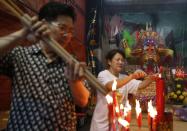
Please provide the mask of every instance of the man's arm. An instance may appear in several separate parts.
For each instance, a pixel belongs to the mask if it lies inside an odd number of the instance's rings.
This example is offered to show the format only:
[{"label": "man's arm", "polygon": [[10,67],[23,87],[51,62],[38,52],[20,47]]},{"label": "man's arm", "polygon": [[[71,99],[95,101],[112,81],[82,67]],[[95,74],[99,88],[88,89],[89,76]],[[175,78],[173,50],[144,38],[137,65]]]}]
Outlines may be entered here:
[{"label": "man's arm", "polygon": [[[15,47],[16,47],[18,43],[16,42],[19,40],[24,38],[30,33],[34,33],[34,34],[36,37],[41,36],[49,36],[50,34],[50,30],[48,26],[45,22],[44,20],[40,21],[38,21],[38,19],[35,15],[31,20],[30,25],[29,27],[25,25],[24,24],[23,28],[13,33],[6,36],[0,38],[0,56],[4,55],[5,54],[11,50]],[[27,17],[26,15],[22,17]]]},{"label": "man's arm", "polygon": [[[116,79],[117,83],[117,88],[116,86],[117,89],[120,88],[126,84],[133,79],[133,75],[132,74],[128,76],[123,78]],[[112,91],[112,86],[114,81],[112,81],[114,80],[110,81],[107,83],[106,83],[105,87],[109,92]]]},{"label": "man's arm", "polygon": [[85,107],[87,105],[89,96],[90,96],[90,94],[88,90],[85,86],[82,80],[74,80],[76,81],[71,81],[70,84],[71,91],[74,99],[75,104],[81,107]]},{"label": "man's arm", "polygon": [[16,47],[18,43],[16,42],[21,39],[22,39],[25,33],[25,30],[23,29],[21,29],[17,31],[6,36],[0,38],[0,56],[4,55],[5,54],[11,50],[15,47]]},{"label": "man's arm", "polygon": [[85,86],[82,80],[82,78],[84,74],[84,68],[85,64],[83,63],[73,63],[71,60],[68,65],[68,68],[66,70],[66,74],[69,80],[70,89],[72,93],[72,94],[75,104],[81,107],[83,107],[87,105],[90,94],[88,90]]},{"label": "man's arm", "polygon": [[[122,78],[116,79],[117,83],[117,89],[122,87],[129,82],[134,79],[142,78],[145,77],[146,73],[142,71],[138,71],[134,72],[134,73],[129,75],[129,76]],[[106,83],[105,87],[109,90],[107,91],[112,91],[112,89],[113,81],[109,81],[111,82]]]}]

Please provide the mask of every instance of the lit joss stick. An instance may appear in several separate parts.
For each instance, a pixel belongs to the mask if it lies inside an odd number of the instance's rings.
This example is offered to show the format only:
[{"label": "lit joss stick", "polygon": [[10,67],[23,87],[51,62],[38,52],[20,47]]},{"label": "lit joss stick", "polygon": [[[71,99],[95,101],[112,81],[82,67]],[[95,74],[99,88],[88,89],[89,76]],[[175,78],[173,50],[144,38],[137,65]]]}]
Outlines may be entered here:
[{"label": "lit joss stick", "polygon": [[139,128],[141,128],[142,124],[142,115],[139,101],[137,99],[136,101],[136,105],[135,109],[136,109],[137,123]]}]

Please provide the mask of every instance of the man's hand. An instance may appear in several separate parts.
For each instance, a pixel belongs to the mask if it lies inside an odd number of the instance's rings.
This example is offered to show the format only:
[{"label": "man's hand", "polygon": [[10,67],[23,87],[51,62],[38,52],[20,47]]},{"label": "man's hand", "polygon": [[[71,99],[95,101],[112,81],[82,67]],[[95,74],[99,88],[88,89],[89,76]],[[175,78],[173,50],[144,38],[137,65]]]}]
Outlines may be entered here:
[{"label": "man's hand", "polygon": [[[31,18],[27,15],[24,15],[22,18],[23,24],[24,22],[24,27],[21,29],[17,31],[6,36],[0,37],[0,56],[2,56],[6,54],[14,48],[20,45],[20,42],[16,42],[24,38],[30,34],[35,34],[31,36],[35,36],[32,38],[43,37],[41,36],[46,36],[50,35],[50,30],[47,23],[43,19],[42,21],[38,21],[38,18],[36,17],[35,16],[30,19]],[[26,22],[23,21],[27,21],[27,25]],[[33,42],[35,43],[34,40]]]},{"label": "man's hand", "polygon": [[[35,16],[30,19],[30,21],[28,21],[29,17],[26,13],[22,18],[22,22],[24,26],[23,28],[22,37],[30,36],[29,37],[29,38],[36,39],[43,36],[48,36],[50,34],[50,30],[46,21],[44,20],[39,21],[38,19],[39,18]],[[24,22],[27,21],[27,24]]]},{"label": "man's hand", "polygon": [[67,68],[66,69],[66,73],[69,80],[70,81],[74,81],[83,79],[84,75],[84,68],[86,67],[86,63],[85,62],[75,63],[71,61],[70,63],[69,61]]}]

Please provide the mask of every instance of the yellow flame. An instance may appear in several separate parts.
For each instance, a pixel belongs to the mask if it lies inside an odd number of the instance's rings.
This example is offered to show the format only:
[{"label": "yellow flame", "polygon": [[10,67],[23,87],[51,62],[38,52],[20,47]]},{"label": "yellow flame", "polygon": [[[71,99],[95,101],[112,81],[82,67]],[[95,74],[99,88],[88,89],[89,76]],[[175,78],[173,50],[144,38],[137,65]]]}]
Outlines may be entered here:
[{"label": "yellow flame", "polygon": [[136,100],[136,108],[135,106],[137,117],[138,117],[141,112],[141,109],[140,104],[138,100]]},{"label": "yellow flame", "polygon": [[130,105],[128,100],[127,99],[125,106],[129,112],[131,109],[131,105]]},{"label": "yellow flame", "polygon": [[129,126],[129,122],[121,118],[118,118],[118,122],[123,126],[127,128]]},{"label": "yellow flame", "polygon": [[119,106],[115,107],[115,110],[118,114],[119,112],[119,107],[117,107]]},{"label": "yellow flame", "polygon": [[107,103],[109,104],[113,103],[113,99],[109,94],[104,97],[107,99]]},{"label": "yellow flame", "polygon": [[123,104],[120,104],[120,110],[124,109],[124,108]]},{"label": "yellow flame", "polygon": [[151,99],[148,103],[148,111],[149,113],[152,109],[153,110],[152,100]]},{"label": "yellow flame", "polygon": [[151,99],[148,103],[148,112],[149,112],[151,117],[154,118],[157,114],[156,108],[153,107]]},{"label": "yellow flame", "polygon": [[127,116],[127,115],[129,111],[127,107],[124,107],[124,114],[122,115],[126,116]]},{"label": "yellow flame", "polygon": [[115,79],[112,85],[112,91],[115,91],[117,86],[117,81]]}]

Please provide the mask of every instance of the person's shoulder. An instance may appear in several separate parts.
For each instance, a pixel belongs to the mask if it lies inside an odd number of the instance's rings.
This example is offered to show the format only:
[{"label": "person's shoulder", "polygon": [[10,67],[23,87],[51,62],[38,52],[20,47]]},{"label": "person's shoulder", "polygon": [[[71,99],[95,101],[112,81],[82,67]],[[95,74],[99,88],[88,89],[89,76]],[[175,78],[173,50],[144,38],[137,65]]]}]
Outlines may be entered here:
[{"label": "person's shoulder", "polygon": [[18,52],[22,50],[23,50],[24,47],[20,46],[16,46],[16,47],[12,49],[11,53],[13,53],[13,54]]},{"label": "person's shoulder", "polygon": [[106,75],[110,73],[108,70],[104,70],[100,72],[99,71],[98,76]]},{"label": "person's shoulder", "polygon": [[40,44],[35,44],[27,47],[25,47],[25,50],[27,50],[32,53],[39,53],[37,52],[41,51],[41,47]]},{"label": "person's shoulder", "polygon": [[25,53],[27,52],[28,53],[38,53],[41,49],[41,47],[37,44],[33,45],[27,46],[19,46],[15,47],[12,51],[14,53],[22,52],[22,53],[26,52]]},{"label": "person's shoulder", "polygon": [[109,71],[105,69],[105,70],[99,72],[99,74],[108,73]]}]

